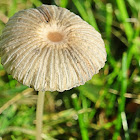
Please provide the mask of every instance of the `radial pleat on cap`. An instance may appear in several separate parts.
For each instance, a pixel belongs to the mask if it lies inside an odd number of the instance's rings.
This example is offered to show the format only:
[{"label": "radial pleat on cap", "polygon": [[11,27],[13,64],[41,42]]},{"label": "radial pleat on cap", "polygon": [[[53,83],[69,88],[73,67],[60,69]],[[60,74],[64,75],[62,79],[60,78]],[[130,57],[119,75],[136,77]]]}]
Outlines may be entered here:
[{"label": "radial pleat on cap", "polygon": [[[47,51],[46,48],[43,48],[41,52],[41,57],[40,58],[42,59],[40,60],[39,69],[38,68],[37,79],[36,79],[36,82],[37,82],[37,89],[40,90],[42,89],[42,86],[41,83],[43,84],[43,68],[44,68],[45,55],[46,55],[46,52]],[[42,82],[41,82],[42,81]]]},{"label": "radial pleat on cap", "polygon": [[[24,57],[24,51],[26,54],[26,52],[29,53],[25,50],[29,50],[27,49],[32,48],[32,49],[36,48],[36,45],[37,41],[36,43],[32,41],[32,42],[25,43],[19,47],[18,45],[16,48],[12,49],[10,49],[8,53],[9,53],[8,57],[6,52],[2,58],[2,62],[5,66],[7,62],[12,63],[13,63],[13,60],[14,62],[16,58],[14,57],[20,56],[18,55],[23,54],[23,56],[20,57]],[[12,66],[9,65],[11,68],[13,65]],[[26,49],[23,48],[27,47],[26,48]],[[21,50],[22,48],[22,52]],[[19,59],[18,57],[17,59]]]},{"label": "radial pleat on cap", "polygon": [[[66,88],[70,88],[68,86],[70,85],[70,81],[71,79],[69,77],[69,69],[67,69],[67,65],[65,65],[67,62],[65,57],[65,53],[63,51],[65,50],[64,49],[60,50],[60,56],[62,68],[63,73],[61,73],[61,74],[63,78],[64,79],[66,80],[62,80],[63,84],[62,85],[64,89]],[[66,76],[63,76],[64,75]]]},{"label": "radial pleat on cap", "polygon": [[78,49],[78,46],[75,46],[75,49],[73,46],[75,57],[77,57],[78,61],[78,64],[82,67],[79,69],[83,70],[82,78],[83,77],[84,78],[84,76],[83,75],[87,76],[86,75],[88,76],[86,78],[85,76],[86,80],[85,78],[84,81],[87,80],[89,80],[91,77],[91,73],[92,75],[96,73],[92,71],[91,72],[92,68],[96,69],[95,68],[92,64],[92,63],[89,56],[88,61],[85,55],[85,53],[86,53],[88,52],[83,52],[81,47],[81,49]]},{"label": "radial pleat on cap", "polygon": [[72,81],[71,82],[73,83],[70,83],[74,85],[73,86],[80,83],[78,82],[81,81],[81,75],[79,74],[78,67],[74,58],[73,52],[72,54],[71,51],[69,47],[68,47],[67,51],[67,55],[68,57],[67,58],[69,62],[67,63],[70,64],[68,68],[69,70],[70,68],[70,74]]},{"label": "radial pleat on cap", "polygon": [[38,91],[64,91],[83,84],[87,81],[91,79],[93,75],[97,73],[104,66],[106,59],[106,52],[104,44],[100,34],[90,25],[84,21],[78,16],[66,9],[52,5],[42,5],[36,9],[32,8],[27,10],[20,11],[10,18],[2,34],[0,42],[0,52],[2,59],[2,63],[9,74],[12,74],[15,79],[24,84],[33,88]]}]

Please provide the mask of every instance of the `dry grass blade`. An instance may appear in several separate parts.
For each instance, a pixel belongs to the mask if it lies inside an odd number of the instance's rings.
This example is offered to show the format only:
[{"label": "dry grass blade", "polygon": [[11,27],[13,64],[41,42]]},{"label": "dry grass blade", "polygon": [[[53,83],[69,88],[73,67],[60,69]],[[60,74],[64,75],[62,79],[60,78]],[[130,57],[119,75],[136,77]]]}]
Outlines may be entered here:
[{"label": "dry grass blade", "polygon": [[8,21],[8,17],[2,13],[0,11],[0,19],[5,25]]},{"label": "dry grass blade", "polygon": [[10,106],[21,99],[23,97],[30,94],[31,94],[34,90],[30,88],[28,89],[27,89],[13,97],[13,98],[4,104],[0,109],[0,114]]},{"label": "dry grass blade", "polygon": [[[26,128],[17,127],[13,126],[11,126],[6,129],[6,133],[16,131],[29,135],[33,135],[34,137],[36,134],[36,132],[34,130],[30,130]],[[46,134],[44,134],[42,133],[41,137],[45,140],[49,140],[47,139],[52,140],[57,140],[51,137]]]},{"label": "dry grass blade", "polygon": [[[139,100],[140,103],[140,94],[136,95],[136,94],[129,93],[125,93],[124,97],[125,96],[127,98],[131,98]],[[118,91],[113,89],[109,89],[109,92],[114,94],[119,95],[119,92]]]}]

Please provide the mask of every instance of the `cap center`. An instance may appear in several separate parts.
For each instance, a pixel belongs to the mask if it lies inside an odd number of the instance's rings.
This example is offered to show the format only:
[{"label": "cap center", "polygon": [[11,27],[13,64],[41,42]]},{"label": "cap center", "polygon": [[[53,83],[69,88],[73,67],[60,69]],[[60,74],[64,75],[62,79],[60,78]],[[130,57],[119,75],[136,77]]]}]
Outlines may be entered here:
[{"label": "cap center", "polygon": [[49,32],[47,36],[50,41],[54,42],[58,42],[62,41],[63,37],[63,35],[61,33],[57,32]]}]

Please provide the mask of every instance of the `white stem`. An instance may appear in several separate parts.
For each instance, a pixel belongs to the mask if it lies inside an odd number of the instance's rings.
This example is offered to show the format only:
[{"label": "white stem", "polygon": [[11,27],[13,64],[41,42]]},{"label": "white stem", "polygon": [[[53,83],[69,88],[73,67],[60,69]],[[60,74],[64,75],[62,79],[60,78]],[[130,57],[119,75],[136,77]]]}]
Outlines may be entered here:
[{"label": "white stem", "polygon": [[36,140],[42,140],[41,133],[42,135],[42,120],[43,114],[44,100],[45,92],[43,92],[39,91],[38,94],[37,106],[36,117]]}]

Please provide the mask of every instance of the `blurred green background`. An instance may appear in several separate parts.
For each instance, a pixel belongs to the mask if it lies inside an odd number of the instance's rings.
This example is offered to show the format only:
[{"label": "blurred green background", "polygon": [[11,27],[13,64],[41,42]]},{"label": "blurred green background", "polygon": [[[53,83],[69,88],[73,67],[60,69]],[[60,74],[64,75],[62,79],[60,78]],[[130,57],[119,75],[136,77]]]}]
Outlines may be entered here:
[{"label": "blurred green background", "polygon": [[[0,0],[0,35],[5,24],[12,15],[20,10],[40,6],[42,3],[47,4],[52,4],[67,8],[74,13],[79,15],[101,33],[105,43],[108,56],[105,67],[101,69],[99,74],[93,76],[93,78],[84,85],[62,93],[54,92],[46,92],[45,101],[43,120],[43,138],[46,140],[112,140],[140,140],[140,0],[41,0],[43,1],[35,0]],[[35,118],[37,94],[34,90],[19,83],[6,73],[1,64],[0,65],[0,140],[35,140]]]}]

